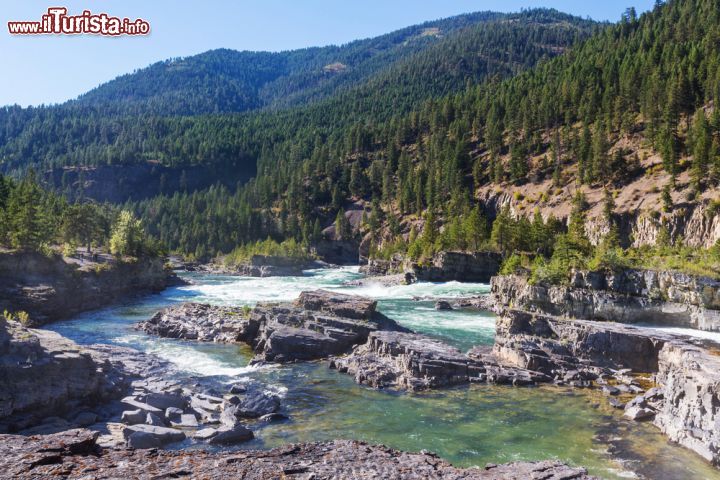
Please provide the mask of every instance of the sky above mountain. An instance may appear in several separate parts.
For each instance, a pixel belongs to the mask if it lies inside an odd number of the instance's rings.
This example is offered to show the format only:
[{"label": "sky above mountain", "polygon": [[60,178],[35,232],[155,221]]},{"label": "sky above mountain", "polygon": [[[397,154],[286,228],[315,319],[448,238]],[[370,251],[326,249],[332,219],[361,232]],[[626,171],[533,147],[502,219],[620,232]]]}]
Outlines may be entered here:
[{"label": "sky above mountain", "polygon": [[[407,26],[463,13],[484,10],[511,12],[525,8],[546,7],[597,20],[618,20],[627,7],[634,6],[640,13],[652,7],[654,0],[606,0],[602,2],[580,2],[569,0],[446,0],[440,1],[396,0],[366,0],[359,2],[328,0],[241,2],[226,0],[199,3],[186,0],[126,0],[46,2],[30,0],[22,2],[6,2],[2,9],[0,47],[3,74],[0,78],[0,105],[17,104],[24,106],[63,102],[117,76],[166,58],[191,55],[215,48],[279,51],[314,46],[346,43],[356,39],[376,36]],[[57,35],[23,36],[9,35],[7,21],[39,20],[49,6],[65,5],[71,14],[79,14],[86,9],[119,17],[142,18],[151,24],[151,35],[134,37],[61,36]]]}]

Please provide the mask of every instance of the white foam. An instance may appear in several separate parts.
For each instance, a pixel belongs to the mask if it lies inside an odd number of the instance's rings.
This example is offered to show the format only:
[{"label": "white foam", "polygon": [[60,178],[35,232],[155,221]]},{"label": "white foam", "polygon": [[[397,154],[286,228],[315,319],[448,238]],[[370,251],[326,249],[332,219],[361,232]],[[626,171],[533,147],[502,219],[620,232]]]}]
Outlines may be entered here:
[{"label": "white foam", "polygon": [[709,340],[720,343],[720,332],[712,332],[688,328],[678,327],[652,326],[649,325],[645,327],[669,333],[684,335]]},{"label": "white foam", "polygon": [[[146,352],[168,361],[175,365],[180,370],[194,375],[207,376],[226,376],[235,377],[245,375],[258,369],[254,366],[240,366],[225,362],[195,348],[191,345],[171,340],[157,339],[135,335],[127,335],[113,339],[118,343],[131,344],[143,343]],[[243,359],[238,355],[238,362]]]}]

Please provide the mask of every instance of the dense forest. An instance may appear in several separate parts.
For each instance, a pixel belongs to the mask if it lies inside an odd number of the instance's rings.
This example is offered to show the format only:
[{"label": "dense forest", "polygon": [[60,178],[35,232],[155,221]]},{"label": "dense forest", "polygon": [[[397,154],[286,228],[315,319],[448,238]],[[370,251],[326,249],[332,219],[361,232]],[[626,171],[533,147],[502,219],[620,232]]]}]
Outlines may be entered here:
[{"label": "dense forest", "polygon": [[75,256],[79,246],[89,253],[96,249],[101,248],[119,257],[131,256],[156,255],[162,253],[162,247],[147,236],[141,222],[129,211],[89,201],[70,203],[63,197],[45,190],[39,184],[33,170],[19,181],[0,175],[0,247],[54,254],[58,245],[64,246],[63,253],[70,256]]},{"label": "dense forest", "polygon": [[[462,90],[469,84],[494,76],[507,77],[562,52],[573,43],[588,36],[596,27],[595,23],[548,10],[533,10],[518,15],[480,14],[463,16],[438,23],[447,27],[412,27],[376,40],[355,42],[343,47],[331,48],[319,64],[342,57],[354,69],[363,70],[368,63],[374,65],[366,75],[361,75],[356,86],[350,81],[337,85],[321,96],[304,94],[306,106],[279,110],[227,115],[175,116],[177,107],[187,113],[195,113],[194,108],[178,107],[186,103],[213,101],[218,105],[199,108],[198,112],[246,110],[233,104],[240,96],[222,94],[202,82],[222,80],[254,63],[243,52],[214,51],[181,61],[200,83],[179,74],[163,74],[174,62],[153,66],[99,88],[76,101],[59,106],[32,108],[6,107],[0,111],[0,155],[5,172],[18,172],[33,164],[38,171],[69,165],[122,165],[151,161],[174,167],[196,164],[241,167],[249,164],[254,166],[265,145],[314,139],[317,134],[326,137],[349,126],[378,122],[409,110],[423,100]],[[419,36],[423,48],[408,48],[405,41],[433,28],[440,28],[441,34]],[[290,93],[283,90],[277,97],[288,100]],[[401,49],[391,55],[381,53],[388,49]],[[317,63],[309,62],[305,68],[320,68]],[[126,99],[128,91],[135,92],[131,100]],[[333,92],[331,99],[319,101]]]},{"label": "dense forest", "polygon": [[[720,5],[714,0],[671,0],[640,16],[629,8],[616,25],[599,25],[547,10],[533,10],[510,16],[499,15],[460,29],[354,83],[321,95],[302,93],[296,98],[315,99],[310,104],[235,114],[188,116],[151,116],[106,115],[101,108],[82,101],[66,106],[33,110],[7,109],[1,114],[0,154],[8,171],[19,171],[34,163],[48,169],[69,165],[125,164],[153,160],[169,165],[256,165],[255,177],[242,187],[219,185],[192,191],[185,189],[125,205],[143,219],[151,234],[172,249],[205,259],[266,238],[312,246],[323,238],[369,242],[373,256],[387,256],[400,252],[420,259],[438,250],[491,248],[518,253],[509,266],[530,268],[549,279],[574,262],[642,263],[646,257],[620,248],[623,242],[612,227],[615,207],[613,194],[633,179],[651,173],[642,163],[648,154],[657,154],[671,179],[663,188],[663,210],[670,210],[677,177],[689,173],[694,197],[720,182],[720,112],[713,106],[720,93]],[[542,197],[577,188],[569,217],[561,221],[529,212],[519,217],[507,210],[489,210],[477,197],[481,189],[540,184],[552,181]],[[604,189],[603,212],[612,228],[601,246],[591,246],[583,225],[588,207],[579,186]],[[349,209],[363,209],[361,224],[348,227]],[[636,145],[622,141],[630,136],[639,137],[644,152]],[[687,251],[682,258],[697,260],[699,254]],[[664,241],[657,248],[683,248]]]}]

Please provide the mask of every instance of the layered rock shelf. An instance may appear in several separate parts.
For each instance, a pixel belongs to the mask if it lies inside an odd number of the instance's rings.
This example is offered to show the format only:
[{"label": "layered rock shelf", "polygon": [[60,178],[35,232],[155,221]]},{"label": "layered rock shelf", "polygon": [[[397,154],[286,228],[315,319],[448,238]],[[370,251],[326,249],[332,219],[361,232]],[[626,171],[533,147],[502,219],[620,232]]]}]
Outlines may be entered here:
[{"label": "layered rock shelf", "polygon": [[243,478],[255,479],[278,478],[309,478],[320,479],[343,478],[364,479],[391,478],[401,480],[437,479],[442,480],[479,480],[534,479],[559,480],[563,479],[586,480],[592,479],[583,468],[570,467],[557,461],[519,462],[501,465],[488,465],[483,468],[458,469],[430,453],[406,453],[383,446],[354,441],[338,440],[332,442],[289,445],[267,451],[241,451],[217,453],[202,451],[173,451],[114,449],[103,449],[97,443],[97,433],[87,430],[72,430],[52,435],[28,437],[24,436],[0,435],[0,468],[7,477],[18,479],[41,478],[47,479],[112,478],[144,479],[155,478],[199,478],[210,479]]},{"label": "layered rock shelf", "polygon": [[365,344],[356,347],[350,355],[333,358],[329,366],[343,372],[352,375],[357,383],[377,388],[394,388],[414,391],[480,382],[503,384],[526,385],[549,381],[550,378],[542,374],[519,368],[500,366],[489,352],[477,348],[468,354],[464,354],[455,348],[423,335],[401,332],[381,331],[372,333]]},{"label": "layered rock shelf", "polygon": [[134,294],[160,291],[179,280],[172,272],[166,269],[162,258],[141,258],[136,261],[101,264],[89,262],[79,265],[67,262],[60,256],[47,256],[39,253],[17,252],[0,252],[0,312],[7,310],[11,312],[26,311],[35,326],[70,317],[84,311],[101,308]]},{"label": "layered rock shelf", "polygon": [[614,273],[575,271],[568,285],[529,284],[525,277],[512,275],[493,277],[491,286],[495,302],[500,307],[512,305],[516,308],[559,316],[590,320],[602,320],[626,323],[652,323],[693,328],[710,331],[720,331],[720,282],[711,279],[674,272],[664,272],[632,269]]},{"label": "layered rock shelf", "polygon": [[[572,312],[577,300],[572,294],[567,304],[562,304],[563,295],[543,297],[542,288],[531,286],[515,277],[493,279],[493,289],[500,314],[497,324],[494,355],[501,363],[543,373],[557,383],[581,387],[599,386],[608,395],[613,406],[625,409],[625,416],[636,421],[651,421],[672,440],[694,451],[713,464],[720,465],[720,377],[720,358],[716,354],[718,347],[713,342],[610,321],[581,320],[542,313],[538,311]],[[670,296],[686,299],[687,305],[705,308],[712,306],[713,288],[696,289],[697,283],[689,282],[682,291],[675,283],[668,287]],[[637,396],[625,404],[614,397],[620,393]],[[645,377],[646,381],[638,381],[638,373]],[[524,307],[536,311],[520,310],[515,307]],[[637,302],[647,297],[636,297]]]},{"label": "layered rock shelf", "polygon": [[286,362],[319,359],[348,352],[354,346],[366,342],[370,333],[380,330],[408,331],[376,310],[376,301],[366,298],[318,290],[301,294],[296,302],[284,304],[259,304],[248,315],[231,308],[192,304],[185,304],[165,309],[146,322],[142,322],[138,327],[149,333],[176,338],[212,341],[229,341],[246,342],[252,346],[256,354],[254,362]]}]

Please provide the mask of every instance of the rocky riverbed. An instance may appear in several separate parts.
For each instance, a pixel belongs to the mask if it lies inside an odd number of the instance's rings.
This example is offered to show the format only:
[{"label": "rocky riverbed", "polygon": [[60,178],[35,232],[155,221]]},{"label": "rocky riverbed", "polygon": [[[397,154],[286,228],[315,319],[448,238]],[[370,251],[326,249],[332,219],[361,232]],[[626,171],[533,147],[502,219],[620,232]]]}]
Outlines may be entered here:
[{"label": "rocky riverbed", "polygon": [[[651,329],[634,327],[619,322],[627,319],[626,310],[619,308],[617,322],[574,319],[560,316],[560,312],[577,314],[578,299],[576,294],[595,296],[598,300],[588,306],[600,305],[605,315],[619,304],[629,305],[632,312],[638,304],[649,302],[647,286],[657,277],[639,276],[630,271],[619,288],[627,292],[622,295],[587,288],[588,283],[581,283],[582,287],[556,287],[532,286],[520,277],[500,277],[493,280],[493,291],[499,316],[494,349],[495,356],[505,363],[547,374],[557,383],[583,387],[599,386],[608,394],[613,405],[625,409],[625,416],[636,421],[652,421],[672,440],[694,451],[713,464],[720,465],[720,439],[717,428],[720,402],[720,360],[717,355],[718,344],[690,337],[666,333]],[[703,312],[704,317],[716,315],[713,286],[683,277],[682,289],[675,282],[668,286],[661,280],[656,280],[678,301],[684,298],[685,312]],[[638,395],[624,405],[612,397],[621,393]],[[637,374],[643,374],[648,381],[637,381]],[[668,281],[676,276],[660,275]],[[538,313],[548,311],[556,314]]]},{"label": "rocky riverbed", "polygon": [[59,434],[33,437],[0,435],[0,468],[8,478],[22,479],[27,478],[129,478],[138,479],[177,478],[181,477],[215,479],[237,478],[258,479],[278,478],[347,479],[368,479],[386,478],[415,480],[424,479],[480,480],[533,479],[559,480],[563,479],[592,480],[584,468],[573,468],[556,461],[532,462],[518,462],[501,465],[488,465],[483,468],[458,469],[430,453],[406,453],[381,446],[345,440],[323,443],[295,444],[267,451],[246,451],[221,453],[119,449],[108,449],[97,446],[97,433],[86,430],[71,430]]}]

